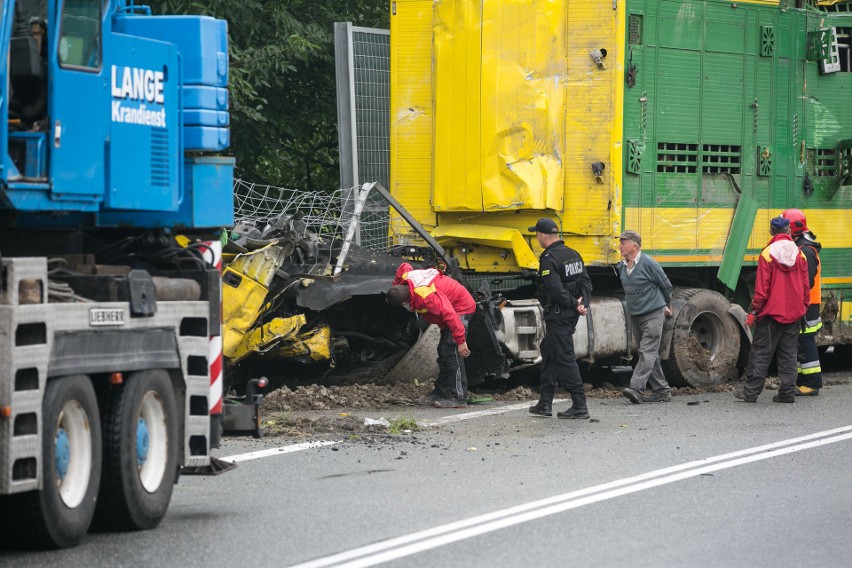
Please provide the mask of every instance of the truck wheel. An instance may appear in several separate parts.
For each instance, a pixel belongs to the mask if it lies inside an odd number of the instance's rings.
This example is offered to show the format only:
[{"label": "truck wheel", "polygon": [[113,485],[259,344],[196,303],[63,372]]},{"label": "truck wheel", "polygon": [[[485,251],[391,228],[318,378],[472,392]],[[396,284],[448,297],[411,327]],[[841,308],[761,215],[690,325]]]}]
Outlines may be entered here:
[{"label": "truck wheel", "polygon": [[682,289],[675,291],[673,295],[687,301],[677,315],[673,332],[670,357],[661,363],[666,376],[674,385],[701,387],[709,387],[737,377],[737,364],[740,348],[740,335],[738,326],[728,312],[730,304],[722,295],[711,290],[697,289]]},{"label": "truck wheel", "polygon": [[175,399],[172,384],[167,373],[161,370],[148,370],[130,374],[125,380],[124,385],[110,389],[104,411],[104,454],[103,479],[96,517],[97,527],[112,530],[142,530],[156,527],[165,515],[170,501],[177,470],[177,417]]},{"label": "truck wheel", "polygon": [[6,523],[12,534],[7,544],[31,548],[65,548],[77,545],[89,529],[93,518],[101,474],[101,428],[96,396],[88,376],[78,375],[50,380],[47,384],[43,404],[42,461],[43,490],[9,496],[8,510],[16,511],[14,523]]}]

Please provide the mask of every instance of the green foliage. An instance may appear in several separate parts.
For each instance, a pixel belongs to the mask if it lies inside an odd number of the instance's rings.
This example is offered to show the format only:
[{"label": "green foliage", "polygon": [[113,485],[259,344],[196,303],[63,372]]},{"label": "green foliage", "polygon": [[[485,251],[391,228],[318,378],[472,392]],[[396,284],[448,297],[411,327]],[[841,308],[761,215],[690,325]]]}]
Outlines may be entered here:
[{"label": "green foliage", "polygon": [[391,434],[399,434],[405,431],[418,431],[420,428],[415,419],[402,414],[401,414],[399,418],[390,420],[390,425],[387,431]]},{"label": "green foliage", "polygon": [[333,22],[350,21],[359,26],[389,28],[389,3],[385,0],[212,0],[204,2],[189,0],[151,0],[153,14],[200,14],[228,20],[230,48],[230,105],[232,129],[230,154],[237,156],[237,175],[251,181],[307,190],[335,190],[339,182]]}]

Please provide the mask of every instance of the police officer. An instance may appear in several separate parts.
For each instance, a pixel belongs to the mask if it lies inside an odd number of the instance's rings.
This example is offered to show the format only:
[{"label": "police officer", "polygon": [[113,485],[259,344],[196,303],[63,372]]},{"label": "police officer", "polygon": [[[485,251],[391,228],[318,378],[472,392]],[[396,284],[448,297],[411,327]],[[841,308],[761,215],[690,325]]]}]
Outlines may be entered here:
[{"label": "police officer", "polygon": [[586,399],[573,345],[573,335],[580,315],[587,314],[592,288],[592,284],[580,255],[574,250],[565,246],[555,222],[548,218],[542,218],[528,231],[535,232],[540,246],[544,249],[541,255],[539,269],[536,280],[537,296],[544,309],[545,337],[541,345],[540,398],[537,404],[529,408],[530,413],[540,416],[552,416],[552,403],[557,385],[561,384],[571,394],[572,406],[565,411],[557,413],[558,418],[575,419],[588,419],[590,415],[587,408]]}]

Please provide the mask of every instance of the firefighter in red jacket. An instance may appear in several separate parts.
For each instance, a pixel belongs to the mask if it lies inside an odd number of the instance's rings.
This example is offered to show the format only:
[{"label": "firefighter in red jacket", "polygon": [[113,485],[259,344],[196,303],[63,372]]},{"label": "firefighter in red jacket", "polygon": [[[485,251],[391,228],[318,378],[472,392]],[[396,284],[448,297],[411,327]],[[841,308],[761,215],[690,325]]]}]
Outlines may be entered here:
[{"label": "firefighter in red jacket", "polygon": [[438,353],[439,374],[433,392],[422,399],[420,402],[431,403],[440,408],[460,408],[466,406],[467,382],[464,361],[470,354],[466,339],[467,326],[476,308],[475,300],[463,285],[434,268],[415,270],[407,263],[402,263],[399,267],[392,287],[388,290],[386,298],[389,304],[407,307],[428,322],[438,325],[441,331]]},{"label": "firefighter in red jacket", "polygon": [[786,403],[795,403],[797,368],[797,347],[799,331],[810,300],[807,260],[790,236],[790,223],[788,219],[778,217],[771,220],[770,231],[773,237],[759,255],[754,295],[746,322],[750,326],[755,326],[744,387],[735,393],[736,397],[747,402],[755,402],[763,389],[771,360],[775,357],[781,382],[778,393],[772,398],[773,402]]}]

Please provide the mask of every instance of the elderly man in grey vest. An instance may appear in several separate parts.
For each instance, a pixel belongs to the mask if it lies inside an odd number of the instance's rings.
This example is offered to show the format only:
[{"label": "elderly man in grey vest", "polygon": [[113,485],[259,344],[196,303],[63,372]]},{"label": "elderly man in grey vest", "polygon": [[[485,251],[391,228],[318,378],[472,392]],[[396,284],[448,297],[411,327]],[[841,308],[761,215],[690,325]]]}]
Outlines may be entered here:
[{"label": "elderly man in grey vest", "polygon": [[[624,389],[622,395],[636,405],[645,402],[671,402],[671,390],[662,371],[659,354],[664,318],[672,315],[670,306],[672,290],[672,285],[661,267],[653,258],[641,252],[642,237],[635,231],[627,230],[617,237],[620,241],[619,246],[623,259],[618,266],[619,276],[625,291],[626,310],[631,319],[633,332],[638,344],[638,362],[633,372],[629,387]],[[652,390],[651,394],[644,396],[644,392],[649,383]]]}]

